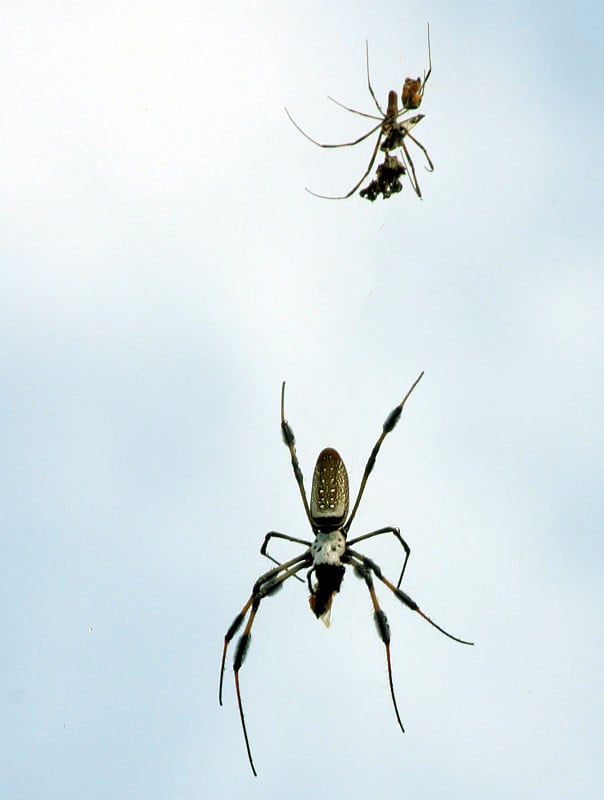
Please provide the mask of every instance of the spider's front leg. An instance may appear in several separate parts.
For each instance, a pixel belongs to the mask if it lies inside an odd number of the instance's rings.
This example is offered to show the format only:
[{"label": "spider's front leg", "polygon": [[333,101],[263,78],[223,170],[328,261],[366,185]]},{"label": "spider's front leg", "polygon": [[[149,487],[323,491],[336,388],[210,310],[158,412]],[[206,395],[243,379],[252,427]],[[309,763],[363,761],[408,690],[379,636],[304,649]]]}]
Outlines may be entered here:
[{"label": "spider's front leg", "polygon": [[390,627],[385,613],[381,608],[375,590],[373,581],[370,570],[356,555],[348,551],[349,561],[353,567],[356,575],[364,580],[369,591],[374,609],[374,619],[378,633],[384,644],[386,652],[388,676],[391,695],[397,721],[402,732],[405,732],[399,712],[394,689],[392,673],[390,650]]}]

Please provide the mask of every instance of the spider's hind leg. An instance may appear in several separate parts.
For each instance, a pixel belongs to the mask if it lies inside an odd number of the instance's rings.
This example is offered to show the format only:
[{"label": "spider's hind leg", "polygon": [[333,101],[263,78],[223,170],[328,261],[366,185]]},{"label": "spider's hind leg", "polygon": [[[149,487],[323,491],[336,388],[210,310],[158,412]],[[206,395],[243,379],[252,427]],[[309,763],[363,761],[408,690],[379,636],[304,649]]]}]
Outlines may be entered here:
[{"label": "spider's hind leg", "polygon": [[[307,189],[307,191],[314,196],[324,199],[331,199],[335,200],[342,199],[347,199],[353,195],[370,172],[374,164],[383,135],[381,129],[377,139],[368,165],[363,175],[352,188],[345,195],[339,196],[328,196],[317,193]],[[372,131],[373,133],[377,128]]]},{"label": "spider's hind leg", "polygon": [[472,646],[474,643],[455,636],[451,634],[435,622],[419,608],[418,604],[407,594],[383,576],[381,568],[369,558],[355,551],[347,550],[347,554],[351,564],[360,564],[364,567],[369,570],[386,586],[390,589],[395,596],[409,608],[417,613],[431,625],[449,638],[459,643]]},{"label": "spider's hind leg", "polygon": [[245,620],[246,616],[250,612],[244,630],[237,643],[234,659],[233,668],[238,706],[247,754],[253,774],[257,776],[252,756],[244,714],[239,681],[239,672],[248,651],[251,639],[251,629],[260,604],[261,600],[279,590],[284,582],[302,569],[310,565],[308,553],[305,553],[263,574],[255,583],[250,597],[233,621],[225,634],[225,638],[221,666],[219,686],[219,701],[222,706],[222,692],[226,655],[229,644]]},{"label": "spider's hind leg", "polygon": [[402,732],[404,733],[404,729],[398,708],[394,689],[392,671],[390,651],[390,627],[385,613],[381,608],[379,604],[370,570],[366,566],[361,559],[357,558],[349,552],[350,557],[350,562],[354,569],[356,575],[364,580],[370,594],[374,610],[374,619],[378,633],[385,646],[386,654],[388,675],[391,697],[397,721]]},{"label": "spider's hind leg", "polygon": [[425,169],[429,172],[433,172],[435,168],[433,163],[424,145],[411,134],[407,132],[407,137],[420,149],[421,149],[425,157],[428,165]]},{"label": "spider's hind leg", "polygon": [[[276,591],[280,584],[294,573],[308,565],[308,554],[305,553],[272,569],[262,575],[255,583],[250,596],[227,630],[225,635],[219,682],[219,702],[222,706],[222,691],[227,651],[230,643],[243,623],[256,598],[259,604],[261,599]],[[251,627],[249,620],[246,630]]]}]

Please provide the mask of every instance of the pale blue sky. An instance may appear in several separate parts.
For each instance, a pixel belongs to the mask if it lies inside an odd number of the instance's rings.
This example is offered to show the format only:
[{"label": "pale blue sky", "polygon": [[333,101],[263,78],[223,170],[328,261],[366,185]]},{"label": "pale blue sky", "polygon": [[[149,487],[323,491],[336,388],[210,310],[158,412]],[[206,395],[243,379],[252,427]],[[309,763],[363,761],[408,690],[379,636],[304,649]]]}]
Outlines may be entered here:
[{"label": "pale blue sky", "polygon": [[[4,3],[0,44],[2,175],[0,187],[1,506],[2,510],[0,796],[17,800],[408,797],[423,798],[601,798],[604,787],[602,428],[604,335],[602,103],[604,14],[600,3],[290,3],[194,3],[169,3]],[[328,631],[310,614],[305,587],[293,581],[261,607],[241,681],[258,779],[252,777],[245,754],[229,662],[222,710],[216,700],[223,634],[268,563],[257,552],[266,531],[275,529],[303,538],[310,534],[279,428],[279,385],[287,379],[287,407],[307,485],[319,450],[330,444],[345,457],[354,493],[382,422],[422,369],[426,372],[380,455],[351,534],[398,524],[412,548],[404,588],[440,625],[477,643],[472,649],[453,644],[380,590],[391,625],[394,678],[406,735],[398,730],[389,697],[384,654],[364,586],[348,570]],[[285,117],[285,105],[312,136],[342,142],[366,131],[366,122],[329,103],[326,94],[371,113],[364,71],[364,40],[370,39],[372,83],[380,99],[427,67],[426,22],[431,25],[433,70],[416,132],[436,164],[432,175],[420,168],[423,202],[408,187],[390,201],[321,201],[303,191],[346,192],[364,171],[372,145],[324,152],[302,138]],[[394,578],[401,556],[392,543],[375,541],[363,548]],[[298,548],[275,548],[288,559]]]}]

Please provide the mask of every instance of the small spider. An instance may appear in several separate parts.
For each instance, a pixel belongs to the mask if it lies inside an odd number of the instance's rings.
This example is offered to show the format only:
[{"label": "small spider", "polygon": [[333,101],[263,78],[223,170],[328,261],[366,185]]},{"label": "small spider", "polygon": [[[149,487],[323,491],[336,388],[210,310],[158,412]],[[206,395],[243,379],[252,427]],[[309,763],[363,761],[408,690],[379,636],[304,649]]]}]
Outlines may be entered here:
[{"label": "small spider", "polygon": [[[285,107],[286,114],[297,129],[314,144],[323,148],[334,148],[354,146],[365,140],[377,131],[379,132],[368,166],[360,179],[347,194],[340,196],[326,196],[307,189],[312,195],[325,199],[346,199],[353,195],[372,169],[379,149],[387,154],[392,150],[401,148],[405,171],[409,173],[412,188],[420,199],[422,196],[413,161],[404,140],[408,137],[423,153],[428,164],[427,171],[434,171],[434,166],[425,147],[410,132],[426,115],[420,114],[402,119],[398,119],[407,112],[419,108],[423,98],[425,87],[431,73],[430,33],[428,25],[428,45],[429,67],[423,78],[406,78],[401,95],[402,106],[399,110],[397,93],[393,90],[389,91],[386,113],[381,107],[373,90],[370,80],[368,42],[366,44],[366,62],[368,89],[379,112],[380,116],[359,111],[349,107],[329,96],[330,100],[350,112],[369,119],[378,120],[377,124],[366,133],[353,141],[335,144],[327,144],[319,142],[306,133],[296,122]],[[369,199],[375,199],[366,194]]]},{"label": "small spider", "polygon": [[[411,550],[397,527],[386,526],[349,540],[348,532],[359,506],[368,479],[383,441],[396,425],[408,398],[423,376],[422,372],[399,404],[389,414],[367,461],[355,502],[349,515],[349,486],[346,468],[337,451],[332,448],[325,448],[318,457],[313,476],[310,505],[307,497],[295,448],[295,438],[284,412],[285,382],[281,386],[281,427],[283,439],[290,452],[292,467],[306,514],[314,535],[313,542],[273,531],[266,534],[260,552],[278,565],[264,574],[254,584],[249,598],[226,632],[220,671],[219,702],[222,706],[222,692],[226,655],[229,644],[246,619],[246,624],[236,646],[233,669],[239,713],[248,757],[253,774],[257,775],[252,756],[244,715],[239,682],[239,673],[249,647],[252,626],[262,600],[278,591],[289,577],[300,579],[297,573],[306,568],[310,607],[315,616],[329,626],[332,603],[341,586],[346,565],[350,565],[357,576],[365,582],[371,598],[377,631],[385,646],[389,685],[394,710],[399,727],[404,732],[394,691],[390,651],[390,630],[386,615],[380,607],[374,585],[374,576],[406,606],[417,613],[444,635],[463,644],[474,644],[452,635],[438,625],[420,609],[416,602],[399,588]],[[393,534],[405,551],[402,569],[396,585],[384,576],[375,562],[352,547],[359,542],[386,533]],[[281,564],[267,552],[268,542],[274,538],[305,545],[303,553]]]}]

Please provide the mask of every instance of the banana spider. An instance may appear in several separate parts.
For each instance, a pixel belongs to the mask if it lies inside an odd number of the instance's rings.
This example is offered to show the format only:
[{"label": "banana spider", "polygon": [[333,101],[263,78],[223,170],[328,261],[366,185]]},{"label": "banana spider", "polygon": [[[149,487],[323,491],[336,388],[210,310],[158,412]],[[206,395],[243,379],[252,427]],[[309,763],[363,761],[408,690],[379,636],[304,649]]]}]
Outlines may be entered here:
[{"label": "banana spider", "polygon": [[[428,25],[428,45],[429,67],[423,78],[406,78],[402,89],[401,98],[402,107],[398,109],[398,97],[396,91],[389,90],[386,112],[382,109],[373,90],[370,79],[368,42],[366,42],[366,65],[368,89],[380,115],[370,114],[349,107],[329,96],[330,100],[351,113],[378,121],[369,131],[353,141],[333,144],[319,142],[304,131],[285,108],[286,114],[295,127],[310,141],[319,147],[328,149],[355,146],[379,131],[368,165],[363,175],[347,194],[339,196],[330,196],[319,194],[307,188],[310,194],[325,199],[346,199],[353,195],[371,171],[379,150],[386,154],[385,163],[391,150],[401,148],[403,171],[409,174],[412,187],[418,197],[422,196],[413,161],[404,139],[410,139],[424,154],[430,173],[435,168],[426,149],[412,134],[411,130],[424,118],[425,114],[419,114],[400,120],[400,116],[421,106],[426,85],[432,70],[431,62],[430,33]],[[376,198],[365,194],[370,199]],[[391,194],[384,194],[385,198]]]},{"label": "banana spider", "polygon": [[[281,386],[281,427],[283,440],[289,450],[293,470],[307,518],[314,534],[313,542],[274,531],[266,534],[260,552],[276,563],[276,567],[263,574],[254,584],[250,596],[225,633],[219,684],[219,701],[221,705],[227,647],[247,618],[245,626],[236,646],[233,666],[236,694],[247,755],[253,774],[257,775],[252,756],[244,714],[239,681],[239,673],[250,644],[252,627],[262,599],[275,594],[290,577],[300,578],[297,573],[306,568],[310,607],[315,616],[329,626],[332,603],[341,586],[346,565],[352,566],[355,574],[365,582],[372,602],[376,627],[385,648],[390,693],[398,726],[404,731],[395,696],[390,655],[390,629],[386,615],[380,606],[374,584],[374,577],[385,586],[405,605],[446,636],[462,644],[473,644],[450,634],[423,612],[412,598],[399,588],[411,550],[397,527],[386,526],[348,540],[348,532],[356,514],[367,482],[384,439],[396,426],[408,398],[423,376],[422,371],[402,400],[389,414],[367,461],[355,502],[349,515],[349,486],[346,466],[334,448],[323,449],[316,461],[309,504],[296,452],[294,434],[285,417],[284,405],[285,383]],[[358,543],[386,533],[393,534],[405,552],[401,573],[396,584],[384,576],[380,567],[371,559],[352,547]],[[279,539],[304,545],[304,553],[280,564],[266,551],[270,539]]]}]

